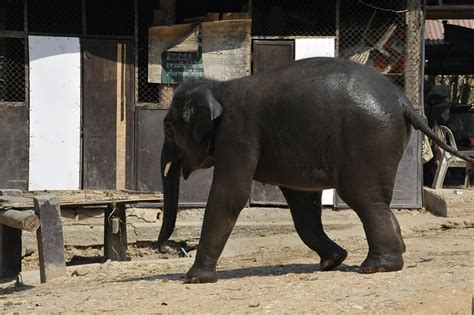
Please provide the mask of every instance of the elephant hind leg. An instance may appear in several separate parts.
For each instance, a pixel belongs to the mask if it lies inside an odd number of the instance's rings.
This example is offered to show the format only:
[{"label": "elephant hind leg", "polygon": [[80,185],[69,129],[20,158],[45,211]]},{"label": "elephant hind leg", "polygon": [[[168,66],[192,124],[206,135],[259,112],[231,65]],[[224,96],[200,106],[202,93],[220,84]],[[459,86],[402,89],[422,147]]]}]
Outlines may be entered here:
[{"label": "elephant hind leg", "polygon": [[312,192],[298,191],[283,187],[280,188],[290,208],[296,230],[303,242],[311,249],[317,252],[321,259],[320,266],[321,271],[331,270],[339,266],[347,256],[347,252],[328,237],[324,231],[321,219],[321,192]]},{"label": "elephant hind leg", "polygon": [[338,189],[338,192],[342,198],[358,215],[363,225],[369,247],[369,252],[367,257],[361,265],[361,273],[369,273],[395,271],[402,269],[403,265],[403,259],[402,254],[406,248],[403,241],[399,225],[390,208],[390,203],[392,196],[392,186],[377,185],[368,187],[361,185],[351,185],[349,189]]}]

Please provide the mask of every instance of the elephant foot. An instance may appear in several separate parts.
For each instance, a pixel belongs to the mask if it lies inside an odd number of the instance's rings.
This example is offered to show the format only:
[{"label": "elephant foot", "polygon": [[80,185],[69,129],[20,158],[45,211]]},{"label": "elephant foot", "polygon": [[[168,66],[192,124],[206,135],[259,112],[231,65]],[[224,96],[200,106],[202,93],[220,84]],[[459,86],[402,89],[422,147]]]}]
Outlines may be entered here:
[{"label": "elephant foot", "polygon": [[330,256],[326,257],[322,257],[320,263],[320,270],[323,271],[329,271],[334,269],[340,265],[341,265],[347,256],[347,251],[339,247],[337,251],[338,252],[332,252]]},{"label": "elephant foot", "polygon": [[184,283],[198,284],[199,283],[212,283],[217,282],[217,272],[215,271],[211,271],[200,269],[193,267],[186,273],[186,274],[184,278]]},{"label": "elephant foot", "polygon": [[379,272],[388,272],[401,270],[403,266],[403,259],[401,254],[397,256],[386,256],[371,254],[369,254],[365,261],[361,264],[360,268],[360,272],[367,274]]}]

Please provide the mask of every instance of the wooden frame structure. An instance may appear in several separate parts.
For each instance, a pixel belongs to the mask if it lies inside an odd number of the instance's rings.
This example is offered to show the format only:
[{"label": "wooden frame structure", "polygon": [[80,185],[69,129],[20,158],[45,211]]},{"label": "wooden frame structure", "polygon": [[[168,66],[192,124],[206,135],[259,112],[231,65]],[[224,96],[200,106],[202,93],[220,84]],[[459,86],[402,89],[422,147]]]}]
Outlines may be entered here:
[{"label": "wooden frame structure", "polygon": [[127,206],[145,202],[162,202],[163,198],[161,194],[128,194],[120,192],[110,192],[86,191],[67,193],[58,191],[57,194],[37,195],[28,194],[20,197],[17,191],[13,194],[5,190],[0,196],[0,279],[15,277],[21,270],[21,228],[4,225],[8,221],[2,220],[1,216],[6,210],[13,211],[16,217],[26,217],[20,214],[25,213],[31,216],[29,209],[34,209],[35,213],[33,221],[37,222],[28,230],[32,231],[36,230],[38,246],[41,282],[46,282],[51,279],[65,274],[66,266],[64,255],[64,242],[61,218],[61,207],[93,206],[98,208],[105,206],[104,221],[104,257],[113,261],[127,261],[127,237],[126,210]]}]

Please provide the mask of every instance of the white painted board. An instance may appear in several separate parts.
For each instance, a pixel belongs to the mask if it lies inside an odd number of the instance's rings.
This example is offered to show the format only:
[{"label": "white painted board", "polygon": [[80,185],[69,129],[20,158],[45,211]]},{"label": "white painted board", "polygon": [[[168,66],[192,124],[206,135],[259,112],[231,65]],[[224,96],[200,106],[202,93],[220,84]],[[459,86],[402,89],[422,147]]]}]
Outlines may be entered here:
[{"label": "white painted board", "polygon": [[79,38],[35,36],[29,36],[30,96],[30,119],[29,190],[74,190],[80,188],[80,133],[81,113],[80,104],[81,96],[80,91],[81,73],[80,44]]},{"label": "white painted board", "polygon": [[[295,60],[304,59],[314,57],[335,57],[335,38],[331,37],[325,38],[305,38],[295,39]],[[322,204],[328,206],[332,206],[334,202],[334,192],[333,188],[328,190],[324,190],[322,194]]]},{"label": "white painted board", "polygon": [[307,58],[316,57],[335,57],[335,38],[331,37],[325,38],[305,38],[295,39],[295,60],[303,59]]},{"label": "white painted board", "polygon": [[322,205],[328,206],[332,206],[334,203],[334,189],[326,189],[328,190],[323,190],[322,197]]}]

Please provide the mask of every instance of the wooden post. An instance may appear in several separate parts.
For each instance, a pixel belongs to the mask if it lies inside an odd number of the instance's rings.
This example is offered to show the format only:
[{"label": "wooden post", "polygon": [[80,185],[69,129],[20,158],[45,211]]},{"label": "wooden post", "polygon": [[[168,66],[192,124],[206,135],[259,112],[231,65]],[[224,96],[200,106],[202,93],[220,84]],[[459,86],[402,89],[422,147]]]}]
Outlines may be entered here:
[{"label": "wooden post", "polygon": [[407,96],[414,106],[418,107],[422,106],[422,85],[423,83],[422,72],[424,60],[422,60],[423,32],[423,26],[424,20],[420,0],[407,0],[407,13],[406,18],[407,28],[406,39],[405,70],[405,91]]},{"label": "wooden post", "polygon": [[48,280],[65,275],[66,269],[64,254],[64,245],[63,232],[60,207],[57,202],[55,196],[51,195],[46,195],[33,198],[35,210],[40,219],[41,225],[37,231],[37,235],[41,282],[44,283]]},{"label": "wooden post", "polygon": [[5,225],[0,225],[0,279],[16,277],[21,271],[21,256],[22,244],[21,239],[22,231]]},{"label": "wooden post", "polygon": [[[16,277],[21,271],[22,234],[22,230],[17,229],[6,225],[0,224],[0,279]],[[21,197],[22,193],[18,190],[0,190],[0,196],[12,196]]]},{"label": "wooden post", "polygon": [[127,247],[126,213],[125,204],[117,204],[108,206],[105,211],[104,224],[104,254],[106,259],[110,259],[113,261],[126,261],[127,259],[126,253]]}]

